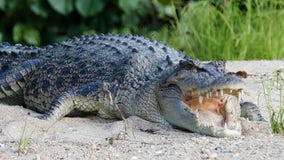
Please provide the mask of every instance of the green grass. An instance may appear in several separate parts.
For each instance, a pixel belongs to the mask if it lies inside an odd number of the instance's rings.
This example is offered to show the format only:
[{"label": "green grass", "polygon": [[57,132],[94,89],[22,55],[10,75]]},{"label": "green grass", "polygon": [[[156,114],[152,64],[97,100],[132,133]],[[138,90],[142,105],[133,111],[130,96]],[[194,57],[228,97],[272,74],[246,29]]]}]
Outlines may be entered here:
[{"label": "green grass", "polygon": [[283,19],[284,15],[284,2],[275,0],[246,0],[245,4],[247,11],[240,10],[237,3],[233,0],[228,2],[227,6],[219,9],[211,5],[209,1],[201,1],[194,3],[190,3],[181,10],[180,18],[176,18],[171,27],[161,29],[158,33],[157,39],[168,43],[176,49],[180,49],[193,58],[198,58],[202,60],[224,59],[229,60],[270,59],[277,59],[284,58],[284,45],[281,43],[284,42],[284,23]]},{"label": "green grass", "polygon": [[[271,128],[273,133],[279,133],[284,134],[284,118],[283,120],[284,112],[284,79],[282,75],[281,76],[281,71],[275,71],[273,77],[272,77],[268,79],[268,78],[262,80],[262,82],[264,93],[265,102],[269,112],[270,122]],[[273,99],[272,96],[273,98],[272,94],[278,96],[277,99]],[[274,103],[277,102],[277,104]]]},{"label": "green grass", "polygon": [[28,147],[29,142],[27,141],[29,141],[26,135],[26,131],[27,123],[25,120],[25,124],[22,130],[18,146],[18,148],[17,152],[20,154],[21,154],[25,153]]}]

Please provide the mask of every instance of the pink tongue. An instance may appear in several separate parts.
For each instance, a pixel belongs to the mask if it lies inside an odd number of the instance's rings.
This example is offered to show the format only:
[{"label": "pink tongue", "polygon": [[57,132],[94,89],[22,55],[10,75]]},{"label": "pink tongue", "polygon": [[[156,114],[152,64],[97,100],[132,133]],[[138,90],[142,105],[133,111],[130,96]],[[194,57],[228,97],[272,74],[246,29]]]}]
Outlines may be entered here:
[{"label": "pink tongue", "polygon": [[218,115],[222,115],[225,119],[226,114],[225,116],[225,112],[226,113],[225,109],[225,105],[229,96],[230,95],[225,95],[220,98],[203,98],[202,103],[199,103],[199,99],[197,98],[195,98],[184,102],[191,108],[191,109],[201,111],[212,111],[218,114]]},{"label": "pink tongue", "polygon": [[228,98],[228,95],[224,95],[221,99],[217,99],[219,105],[224,105],[226,102]]}]

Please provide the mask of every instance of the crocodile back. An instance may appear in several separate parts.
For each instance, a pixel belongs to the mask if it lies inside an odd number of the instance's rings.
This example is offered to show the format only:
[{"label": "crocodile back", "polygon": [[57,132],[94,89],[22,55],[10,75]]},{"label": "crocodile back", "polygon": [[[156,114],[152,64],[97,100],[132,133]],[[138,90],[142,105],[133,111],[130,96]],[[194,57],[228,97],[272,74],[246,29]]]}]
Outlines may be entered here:
[{"label": "crocodile back", "polygon": [[184,55],[179,52],[174,50],[168,46],[146,38],[130,35],[93,35],[75,38],[50,46],[44,47],[44,62],[31,76],[25,90],[25,103],[29,108],[33,108],[40,112],[45,112],[54,99],[61,93],[71,88],[73,89],[87,83],[94,82],[106,82],[112,85],[110,89],[114,97],[116,102],[125,103],[126,107],[135,98],[140,90],[148,84],[157,81],[161,78],[163,71],[173,68],[180,60],[185,59]]}]

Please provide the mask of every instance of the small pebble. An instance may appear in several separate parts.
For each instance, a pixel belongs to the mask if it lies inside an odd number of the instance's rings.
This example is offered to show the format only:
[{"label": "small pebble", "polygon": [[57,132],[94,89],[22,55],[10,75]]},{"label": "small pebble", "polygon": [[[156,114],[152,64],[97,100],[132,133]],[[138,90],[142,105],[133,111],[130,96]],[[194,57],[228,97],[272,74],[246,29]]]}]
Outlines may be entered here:
[{"label": "small pebble", "polygon": [[6,146],[2,143],[0,143],[0,148],[4,148]]},{"label": "small pebble", "polygon": [[209,155],[209,159],[217,159],[218,155],[217,153],[212,153]]},{"label": "small pebble", "polygon": [[36,154],[36,160],[41,160],[41,158],[39,154]]},{"label": "small pebble", "polygon": [[159,156],[163,154],[163,152],[164,151],[160,150],[155,152],[155,156]]},{"label": "small pebble", "polygon": [[233,155],[234,158],[239,157],[239,153],[237,153]]}]

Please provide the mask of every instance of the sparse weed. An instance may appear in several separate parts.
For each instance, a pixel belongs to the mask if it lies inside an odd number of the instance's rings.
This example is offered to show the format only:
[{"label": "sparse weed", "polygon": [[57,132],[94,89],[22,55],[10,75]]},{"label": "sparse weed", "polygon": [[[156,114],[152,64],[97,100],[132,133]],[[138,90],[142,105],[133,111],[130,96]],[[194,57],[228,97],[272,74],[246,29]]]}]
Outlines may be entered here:
[{"label": "sparse weed", "polygon": [[[283,120],[284,112],[284,100],[283,102],[284,94],[284,80],[282,75],[281,74],[281,70],[279,70],[273,73],[275,74],[270,78],[263,78],[262,83],[263,88],[264,92],[264,96],[267,108],[268,108],[271,128],[273,133],[279,133],[284,134],[284,118]],[[277,97],[277,99],[272,99],[273,95]],[[274,103],[277,102],[277,104]]]},{"label": "sparse weed", "polygon": [[17,152],[19,153],[17,154],[21,154],[26,153],[27,148],[28,144],[28,139],[26,133],[27,122],[25,122],[25,124],[22,130],[20,138]]}]

